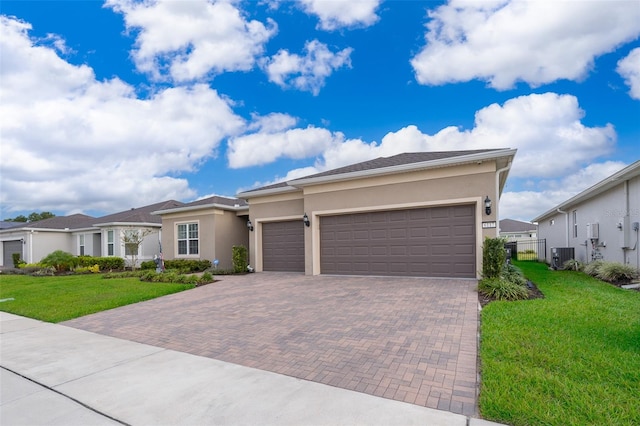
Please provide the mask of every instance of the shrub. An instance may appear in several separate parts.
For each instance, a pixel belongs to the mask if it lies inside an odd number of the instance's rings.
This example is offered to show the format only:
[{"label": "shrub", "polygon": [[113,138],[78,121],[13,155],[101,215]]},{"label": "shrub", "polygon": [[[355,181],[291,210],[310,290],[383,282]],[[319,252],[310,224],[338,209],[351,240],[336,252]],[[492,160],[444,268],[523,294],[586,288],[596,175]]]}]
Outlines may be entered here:
[{"label": "shrub", "polygon": [[12,253],[12,259],[14,267],[14,268],[18,268],[22,266],[21,265],[25,263],[25,262],[21,260],[21,254],[19,253]]},{"label": "shrub", "polygon": [[154,261],[150,260],[152,261],[147,261],[141,262],[140,267],[141,270],[154,270],[156,269],[156,265],[155,261]]},{"label": "shrub", "polygon": [[583,265],[580,261],[573,259],[568,259],[570,260],[565,261],[562,266],[564,270],[570,270],[579,271],[583,269]]},{"label": "shrub", "polygon": [[[174,259],[172,260],[165,260],[164,263],[166,269],[174,269],[186,272],[186,273],[197,272],[202,272],[206,270],[212,266],[211,261],[204,259],[205,260],[191,259]],[[155,262],[153,262],[153,269],[155,269]]]},{"label": "shrub", "polygon": [[200,278],[198,281],[199,284],[204,284],[214,282],[214,280],[213,275],[209,272],[205,272]]},{"label": "shrub", "polygon": [[503,270],[506,260],[506,252],[504,246],[505,242],[505,238],[486,238],[483,247],[483,264],[482,277],[490,279],[499,277]]},{"label": "shrub", "polygon": [[508,281],[521,286],[526,286],[527,281],[523,274],[521,270],[515,266],[511,264],[505,264],[502,275],[501,276]]},{"label": "shrub", "polygon": [[635,268],[630,265],[623,264],[618,262],[603,262],[598,269],[596,277],[602,280],[610,282],[614,282],[629,281],[635,278],[637,275]]},{"label": "shrub", "polygon": [[45,266],[54,267],[57,272],[69,271],[78,265],[79,261],[78,259],[70,253],[60,250],[56,250],[48,255],[39,262]]},{"label": "shrub", "polygon": [[600,268],[605,262],[601,260],[596,260],[588,264],[583,267],[583,272],[591,276],[597,276]]},{"label": "shrub", "polygon": [[478,287],[479,291],[494,299],[501,300],[521,300],[528,299],[529,294],[527,289],[524,285],[517,284],[501,277],[497,277],[493,278],[485,278],[480,281]]},{"label": "shrub", "polygon": [[96,264],[92,266],[84,266],[75,268],[74,272],[79,274],[84,273],[98,273],[100,272],[99,265]]},{"label": "shrub", "polygon": [[125,260],[119,257],[104,257],[82,256],[78,256],[78,266],[85,267],[92,267],[97,264],[100,271],[115,271],[123,270],[125,265]]},{"label": "shrub", "polygon": [[243,273],[247,271],[248,261],[248,255],[247,248],[242,245],[238,246],[232,246],[232,253],[233,269],[235,273]]}]

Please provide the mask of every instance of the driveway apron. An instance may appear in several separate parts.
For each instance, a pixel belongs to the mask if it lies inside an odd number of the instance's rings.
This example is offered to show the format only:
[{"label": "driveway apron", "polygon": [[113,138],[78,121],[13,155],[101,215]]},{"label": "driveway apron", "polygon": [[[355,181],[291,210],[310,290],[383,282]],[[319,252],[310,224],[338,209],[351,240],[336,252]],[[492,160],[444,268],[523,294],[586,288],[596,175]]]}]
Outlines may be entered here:
[{"label": "driveway apron", "polygon": [[64,325],[151,345],[207,357],[391,399],[467,415],[476,415],[478,306],[475,280],[376,277],[310,276],[288,273],[257,273],[241,276],[221,276],[217,282],[188,291],[67,321]]}]

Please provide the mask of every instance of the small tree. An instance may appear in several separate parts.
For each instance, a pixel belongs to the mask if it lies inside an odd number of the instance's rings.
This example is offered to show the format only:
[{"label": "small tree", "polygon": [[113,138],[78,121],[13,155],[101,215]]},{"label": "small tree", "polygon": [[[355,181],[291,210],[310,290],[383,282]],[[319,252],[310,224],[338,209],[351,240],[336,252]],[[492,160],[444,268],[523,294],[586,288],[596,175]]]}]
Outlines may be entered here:
[{"label": "small tree", "polygon": [[151,234],[157,232],[153,229],[146,228],[144,229],[128,229],[123,232],[121,239],[125,249],[125,257],[129,257],[129,261],[132,271],[136,269],[140,246],[146,237]]},{"label": "small tree", "polygon": [[233,268],[235,273],[243,273],[247,271],[248,261],[248,252],[246,247],[242,245],[238,246],[232,246],[232,254]]},{"label": "small tree", "polygon": [[483,258],[482,277],[490,279],[499,277],[503,271],[506,260],[506,252],[504,247],[505,239],[497,237],[499,238],[486,238],[483,247]]}]

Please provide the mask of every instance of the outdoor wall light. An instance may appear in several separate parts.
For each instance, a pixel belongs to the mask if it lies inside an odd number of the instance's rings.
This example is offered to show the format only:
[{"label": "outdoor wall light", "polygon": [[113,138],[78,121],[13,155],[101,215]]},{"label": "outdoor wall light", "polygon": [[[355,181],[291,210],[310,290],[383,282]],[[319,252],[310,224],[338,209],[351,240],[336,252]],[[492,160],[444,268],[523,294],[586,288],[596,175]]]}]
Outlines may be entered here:
[{"label": "outdoor wall light", "polygon": [[307,227],[311,226],[310,225],[310,221],[308,215],[305,213],[304,212],[303,221],[304,225]]},{"label": "outdoor wall light", "polygon": [[488,196],[487,195],[484,201],[485,211],[486,215],[490,215],[491,214],[491,210],[492,202]]},{"label": "outdoor wall light", "polygon": [[254,227],[251,221],[249,219],[247,222],[247,229],[248,227],[249,231],[253,231],[254,229]]}]

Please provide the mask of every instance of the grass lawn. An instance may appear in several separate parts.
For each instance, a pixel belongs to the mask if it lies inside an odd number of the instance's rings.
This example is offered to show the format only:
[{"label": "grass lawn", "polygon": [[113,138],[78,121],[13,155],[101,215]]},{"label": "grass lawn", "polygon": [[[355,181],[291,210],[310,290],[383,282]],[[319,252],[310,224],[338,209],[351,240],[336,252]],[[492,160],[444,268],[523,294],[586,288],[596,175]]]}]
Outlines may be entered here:
[{"label": "grass lawn", "polygon": [[20,275],[0,275],[0,299],[16,299],[0,302],[0,310],[19,315],[54,323],[76,318],[81,316],[178,292],[195,287],[193,285],[162,283],[154,283],[142,282],[137,278],[126,278],[102,279],[102,275],[98,274],[88,275],[50,276],[39,277]]},{"label": "grass lawn", "polygon": [[479,404],[482,418],[515,425],[640,425],[640,292],[623,290],[597,280],[579,272],[569,271],[549,271],[545,264],[532,262],[514,262],[545,295],[545,299],[511,302],[492,302],[483,309],[481,315],[481,343],[480,350],[482,379]]}]

